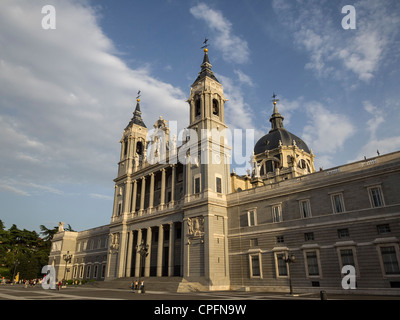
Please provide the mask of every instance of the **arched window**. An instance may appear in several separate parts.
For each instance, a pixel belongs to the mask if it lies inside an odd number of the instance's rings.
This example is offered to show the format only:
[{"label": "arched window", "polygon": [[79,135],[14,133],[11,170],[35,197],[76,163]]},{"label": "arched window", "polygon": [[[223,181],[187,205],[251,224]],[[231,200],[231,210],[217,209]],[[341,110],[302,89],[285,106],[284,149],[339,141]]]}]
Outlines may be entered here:
[{"label": "arched window", "polygon": [[138,141],[136,145],[136,152],[138,155],[142,155],[143,153],[143,143],[140,141]]},{"label": "arched window", "polygon": [[196,117],[201,115],[201,103],[200,98],[197,98],[195,102],[195,115]]},{"label": "arched window", "polygon": [[217,100],[215,99],[213,99],[213,110],[212,110],[214,115],[219,116],[219,104]]}]

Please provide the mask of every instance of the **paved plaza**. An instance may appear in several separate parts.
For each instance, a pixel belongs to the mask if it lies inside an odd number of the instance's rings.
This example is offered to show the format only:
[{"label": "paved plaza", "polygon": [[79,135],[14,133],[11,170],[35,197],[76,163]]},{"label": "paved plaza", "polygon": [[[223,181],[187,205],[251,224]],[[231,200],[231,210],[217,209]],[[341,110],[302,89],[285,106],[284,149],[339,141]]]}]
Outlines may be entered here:
[{"label": "paved plaza", "polygon": [[[23,285],[2,285],[0,288],[0,300],[189,300],[194,301],[199,300],[230,300],[251,301],[274,300],[320,300],[320,294],[312,293],[300,293],[292,296],[286,293],[256,292],[230,291],[202,292],[179,293],[147,290],[143,295],[128,288],[124,289],[109,288],[105,287],[100,288],[88,285],[78,286],[69,286],[60,290],[45,290],[40,285],[25,288]],[[327,294],[328,300],[400,300],[400,296],[368,295],[357,295],[353,294],[349,295]]]}]

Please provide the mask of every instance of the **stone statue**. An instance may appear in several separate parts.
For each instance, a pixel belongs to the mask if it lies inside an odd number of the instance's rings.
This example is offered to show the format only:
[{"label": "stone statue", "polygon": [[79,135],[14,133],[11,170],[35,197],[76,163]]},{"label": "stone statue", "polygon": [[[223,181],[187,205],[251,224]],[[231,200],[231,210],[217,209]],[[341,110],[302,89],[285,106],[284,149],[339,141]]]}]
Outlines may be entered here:
[{"label": "stone statue", "polygon": [[63,227],[65,223],[63,222],[59,222],[58,225],[58,232],[63,232],[64,231],[64,227]]}]

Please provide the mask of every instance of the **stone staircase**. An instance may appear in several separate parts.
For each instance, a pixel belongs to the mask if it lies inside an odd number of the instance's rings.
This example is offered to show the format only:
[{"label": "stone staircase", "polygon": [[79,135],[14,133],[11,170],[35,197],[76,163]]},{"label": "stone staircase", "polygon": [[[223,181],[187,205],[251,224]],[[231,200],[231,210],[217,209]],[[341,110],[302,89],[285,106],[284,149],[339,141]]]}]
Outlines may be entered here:
[{"label": "stone staircase", "polygon": [[[194,292],[207,291],[207,288],[198,282],[188,282],[181,277],[145,277],[140,280],[144,280],[145,290],[151,291],[162,292]],[[130,286],[132,282],[140,279],[133,277],[124,277],[116,279],[107,281],[99,281],[93,282],[86,284],[92,286],[100,288],[119,289],[131,289]]]}]

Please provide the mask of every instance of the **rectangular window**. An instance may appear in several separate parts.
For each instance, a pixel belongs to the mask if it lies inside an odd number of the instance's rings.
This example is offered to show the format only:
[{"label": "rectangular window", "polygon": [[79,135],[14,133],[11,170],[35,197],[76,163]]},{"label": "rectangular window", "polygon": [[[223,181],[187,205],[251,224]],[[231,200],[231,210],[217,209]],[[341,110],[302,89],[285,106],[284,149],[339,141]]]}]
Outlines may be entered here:
[{"label": "rectangular window", "polygon": [[247,212],[248,218],[248,226],[255,226],[257,224],[256,215],[256,211],[254,210],[250,210]]},{"label": "rectangular window", "polygon": [[98,267],[96,264],[94,267],[93,278],[97,278]]},{"label": "rectangular window", "polygon": [[305,233],[304,236],[305,241],[313,241],[314,239],[314,233],[312,232],[307,232],[309,233]]},{"label": "rectangular window", "polygon": [[280,222],[282,221],[282,217],[281,206],[282,205],[272,206],[272,218],[274,223]]},{"label": "rectangular window", "polygon": [[261,277],[260,262],[260,255],[258,254],[254,255],[250,255],[251,273],[251,277]]},{"label": "rectangular window", "polygon": [[101,277],[104,278],[105,278],[106,269],[106,265],[104,263],[102,266],[102,270]]},{"label": "rectangular window", "polygon": [[349,235],[349,231],[348,228],[343,228],[345,229],[339,229],[337,230],[338,236],[338,238],[347,238],[351,235]]},{"label": "rectangular window", "polygon": [[277,236],[276,239],[276,243],[284,243],[284,236]]},{"label": "rectangular window", "polygon": [[122,202],[119,202],[118,205],[118,210],[117,214],[119,217],[122,213]]},{"label": "rectangular window", "polygon": [[301,217],[304,218],[306,218],[311,217],[311,213],[310,202],[307,198],[307,200],[302,200],[299,202],[300,208]]},{"label": "rectangular window", "polygon": [[216,177],[216,192],[218,193],[222,193],[222,179],[220,177]]},{"label": "rectangular window", "polygon": [[250,240],[250,247],[254,247],[258,246],[258,240],[257,238],[253,238],[251,239]]},{"label": "rectangular window", "polygon": [[385,247],[381,247],[381,252],[384,269],[385,270],[385,274],[388,275],[400,274],[400,270],[397,258],[396,251],[394,246],[389,246]]},{"label": "rectangular window", "polygon": [[335,194],[331,196],[331,199],[333,208],[333,212],[336,213],[340,213],[346,211],[344,210],[344,206],[343,195],[341,194]]},{"label": "rectangular window", "polygon": [[319,274],[319,269],[317,253],[316,251],[309,251],[307,252],[306,253],[306,258],[308,270],[308,275],[311,276],[318,276]]},{"label": "rectangular window", "polygon": [[377,230],[378,234],[386,234],[391,232],[389,224],[383,224],[381,225],[377,225]]},{"label": "rectangular window", "polygon": [[354,258],[353,251],[352,249],[340,249],[340,254],[341,258],[342,266],[349,265],[351,265],[355,267],[355,262]]},{"label": "rectangular window", "polygon": [[195,194],[200,193],[200,177],[196,177],[194,181],[194,192]]},{"label": "rectangular window", "polygon": [[284,253],[280,253],[276,255],[277,265],[278,269],[277,267],[278,276],[286,276],[288,275],[287,264],[284,259],[285,255]]},{"label": "rectangular window", "polygon": [[369,192],[371,201],[372,207],[380,207],[384,206],[382,191],[380,186],[376,187],[373,187],[369,188]]}]

